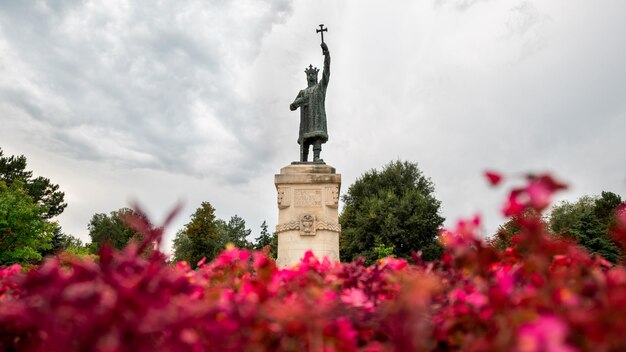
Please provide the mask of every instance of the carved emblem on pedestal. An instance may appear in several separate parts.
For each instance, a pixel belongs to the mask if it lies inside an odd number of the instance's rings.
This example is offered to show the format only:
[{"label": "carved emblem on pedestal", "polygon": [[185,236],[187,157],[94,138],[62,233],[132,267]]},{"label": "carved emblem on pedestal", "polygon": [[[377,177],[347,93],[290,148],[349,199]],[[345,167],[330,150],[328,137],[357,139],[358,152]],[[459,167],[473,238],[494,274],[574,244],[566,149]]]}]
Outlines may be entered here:
[{"label": "carved emblem on pedestal", "polygon": [[276,233],[279,233],[289,231],[300,231],[300,235],[306,236],[310,236],[315,235],[317,231],[322,230],[340,233],[341,231],[341,225],[338,223],[332,223],[317,219],[313,215],[309,214],[303,214],[298,221],[294,220],[287,223],[276,225]]},{"label": "carved emblem on pedestal", "polygon": [[331,208],[336,208],[338,207],[339,197],[339,191],[338,187],[326,187],[325,190],[325,205]]},{"label": "carved emblem on pedestal", "polygon": [[306,236],[310,236],[315,235],[316,228],[315,225],[315,219],[314,215],[306,214],[301,217],[300,222],[300,235]]},{"label": "carved emblem on pedestal", "polygon": [[291,204],[290,190],[287,188],[278,188],[277,202],[278,204],[279,209],[281,209],[288,208]]}]

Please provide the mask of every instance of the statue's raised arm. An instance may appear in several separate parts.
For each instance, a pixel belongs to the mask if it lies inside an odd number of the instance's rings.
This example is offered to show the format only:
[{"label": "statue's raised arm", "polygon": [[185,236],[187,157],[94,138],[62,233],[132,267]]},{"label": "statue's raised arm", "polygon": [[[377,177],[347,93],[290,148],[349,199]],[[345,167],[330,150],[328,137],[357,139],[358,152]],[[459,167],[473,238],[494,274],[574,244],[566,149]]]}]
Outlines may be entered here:
[{"label": "statue's raised arm", "polygon": [[320,84],[325,88],[327,87],[329,81],[330,73],[330,56],[327,44],[323,42],[322,41],[321,46],[324,57],[324,63],[322,77]]}]

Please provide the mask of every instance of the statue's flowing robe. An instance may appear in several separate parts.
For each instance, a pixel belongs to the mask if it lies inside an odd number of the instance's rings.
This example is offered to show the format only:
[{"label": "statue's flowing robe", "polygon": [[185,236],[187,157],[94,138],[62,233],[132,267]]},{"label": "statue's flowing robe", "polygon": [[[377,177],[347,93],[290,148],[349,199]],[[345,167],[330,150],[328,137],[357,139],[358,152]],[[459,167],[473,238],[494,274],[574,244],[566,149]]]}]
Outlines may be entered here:
[{"label": "statue's flowing robe", "polygon": [[315,85],[301,90],[292,105],[300,107],[300,123],[298,143],[302,145],[309,140],[320,139],[323,144],[328,140],[327,123],[325,108],[325,99],[330,73],[330,55],[327,53],[324,60],[324,65],[321,80]]}]

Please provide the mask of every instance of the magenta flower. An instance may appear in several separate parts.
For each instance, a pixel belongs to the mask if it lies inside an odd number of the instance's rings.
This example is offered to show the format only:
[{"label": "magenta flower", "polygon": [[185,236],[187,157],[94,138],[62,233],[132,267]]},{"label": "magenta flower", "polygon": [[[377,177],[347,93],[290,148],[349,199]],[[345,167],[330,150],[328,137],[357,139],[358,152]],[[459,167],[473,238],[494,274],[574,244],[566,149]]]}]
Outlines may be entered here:
[{"label": "magenta flower", "polygon": [[[441,259],[428,264],[417,253],[411,261],[398,258],[385,258],[368,267],[361,261],[342,263],[317,258],[309,251],[300,263],[292,268],[278,269],[275,262],[263,253],[229,247],[211,262],[202,261],[195,272],[185,261],[171,265],[157,248],[147,255],[145,250],[161,242],[163,227],[154,227],[145,219],[129,220],[143,234],[145,240],[118,251],[104,246],[97,261],[72,257],[51,259],[27,272],[18,266],[0,268],[0,350],[39,351],[207,351],[445,351],[544,351],[571,352],[579,350],[617,351],[626,350],[626,336],[623,332],[623,320],[626,315],[626,268],[590,254],[570,242],[557,240],[546,231],[540,212],[547,207],[555,192],[565,187],[548,175],[528,176],[526,185],[511,191],[504,209],[507,215],[520,215],[518,235],[512,237],[510,246],[502,251],[482,239],[480,231],[481,220],[478,216],[458,222],[454,230],[442,230],[440,236],[445,248]],[[621,205],[612,231],[617,242],[626,247],[626,205]],[[493,185],[501,182],[500,174],[486,175]]]},{"label": "magenta flower", "polygon": [[488,180],[491,185],[494,186],[498,185],[502,180],[503,178],[501,174],[497,172],[493,171],[486,171],[484,174],[485,176]]},{"label": "magenta flower", "polygon": [[371,309],[373,306],[372,302],[368,298],[366,294],[361,289],[355,288],[351,288],[344,290],[341,294],[340,298],[342,302],[353,307]]},{"label": "magenta flower", "polygon": [[577,350],[566,343],[568,328],[566,324],[560,319],[556,317],[548,315],[542,315],[534,321],[521,326],[518,331],[517,337],[518,341],[517,352],[573,352]]}]

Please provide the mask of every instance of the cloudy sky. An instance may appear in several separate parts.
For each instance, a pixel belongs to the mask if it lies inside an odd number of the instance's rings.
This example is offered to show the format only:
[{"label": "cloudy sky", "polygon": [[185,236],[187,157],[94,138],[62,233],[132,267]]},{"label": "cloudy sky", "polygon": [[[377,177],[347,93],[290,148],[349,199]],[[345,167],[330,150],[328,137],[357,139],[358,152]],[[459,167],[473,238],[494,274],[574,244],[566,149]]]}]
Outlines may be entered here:
[{"label": "cloudy sky", "polygon": [[499,212],[505,190],[490,190],[481,174],[487,168],[513,175],[549,170],[572,186],[560,199],[576,200],[580,195],[612,191],[626,197],[626,44],[626,3],[622,0],[566,0],[264,1],[258,0],[206,1],[98,0],[0,1],[0,146],[7,155],[24,154],[35,174],[45,176],[61,186],[69,206],[58,219],[64,230],[88,242],[87,225],[92,214],[113,211],[137,200],[157,223],[180,200],[186,205],[168,235],[169,241],[203,200],[212,203],[221,219],[240,214],[256,236],[263,219],[273,228],[278,220],[273,175],[298,157],[297,137],[299,114],[287,108],[306,83],[303,69],[310,64],[323,65],[316,27],[323,22],[330,30],[325,36],[332,57],[331,76],[326,105],[330,138],[321,156],[343,176],[342,193],[363,173],[395,159],[414,161],[433,182],[448,226],[460,218],[482,213],[488,234],[504,221]]}]

